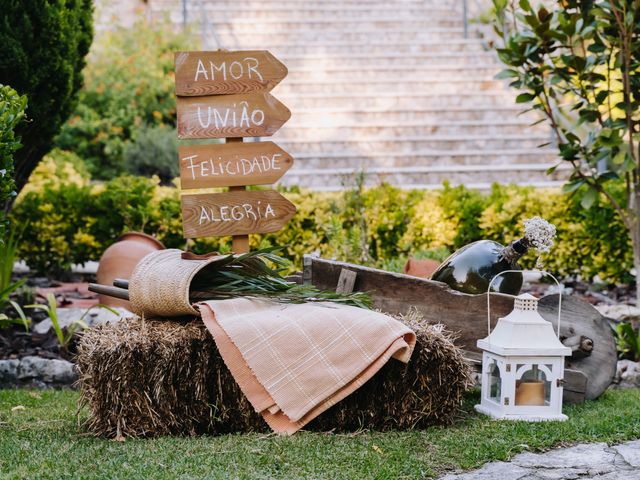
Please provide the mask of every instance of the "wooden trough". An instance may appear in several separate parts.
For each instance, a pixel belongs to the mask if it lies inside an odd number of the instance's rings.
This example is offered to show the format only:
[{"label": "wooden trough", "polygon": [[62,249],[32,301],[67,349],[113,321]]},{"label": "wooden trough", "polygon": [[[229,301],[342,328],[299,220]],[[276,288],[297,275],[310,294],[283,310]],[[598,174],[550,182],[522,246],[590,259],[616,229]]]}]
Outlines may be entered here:
[{"label": "wooden trough", "polygon": [[[476,341],[487,336],[487,300],[485,295],[471,295],[452,290],[444,283],[337,261],[328,260],[307,254],[304,258],[303,282],[324,289],[366,291],[373,297],[374,307],[391,314],[405,314],[411,308],[417,309],[426,321],[444,324],[449,330],[457,333],[455,344],[464,350],[467,358],[478,369],[481,363],[481,352],[476,346]],[[564,396],[565,401],[576,403],[597,398],[606,390],[615,375],[617,358],[614,337],[607,320],[591,304],[570,296],[563,296],[560,340],[573,349],[573,355],[566,358]],[[507,315],[513,308],[513,296],[503,294],[491,293],[492,329],[499,317]],[[542,316],[556,326],[557,322],[558,295],[549,295],[540,299],[539,310]]]}]

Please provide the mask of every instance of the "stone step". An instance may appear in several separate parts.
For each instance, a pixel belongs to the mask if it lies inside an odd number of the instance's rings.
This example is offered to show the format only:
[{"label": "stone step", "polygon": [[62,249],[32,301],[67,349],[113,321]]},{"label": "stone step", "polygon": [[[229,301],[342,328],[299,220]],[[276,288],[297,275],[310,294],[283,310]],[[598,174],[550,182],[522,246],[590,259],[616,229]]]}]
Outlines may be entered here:
[{"label": "stone step", "polygon": [[336,62],[330,62],[319,60],[308,60],[300,65],[287,65],[289,75],[314,74],[335,75],[364,77],[381,75],[388,72],[413,77],[444,72],[451,74],[461,75],[466,77],[475,76],[479,73],[490,76],[500,71],[502,66],[496,57],[485,56],[483,63],[471,66],[464,62],[452,63],[446,62],[440,57],[437,62],[432,59],[418,57],[408,58],[399,58],[394,65],[375,59],[370,59],[366,65],[355,65],[348,61]]},{"label": "stone step", "polygon": [[296,70],[308,71],[318,69],[354,69],[371,67],[373,65],[381,65],[389,67],[402,67],[410,65],[421,65],[432,69],[431,65],[442,66],[453,66],[464,68],[493,65],[500,69],[502,66],[494,52],[489,51],[455,52],[431,52],[427,51],[420,53],[409,53],[401,55],[393,55],[388,52],[375,54],[331,55],[321,54],[291,55],[281,58],[291,72]]},{"label": "stone step", "polygon": [[216,41],[221,45],[231,49],[241,45],[243,49],[255,49],[250,46],[270,49],[274,46],[280,46],[292,43],[320,45],[338,45],[345,47],[351,44],[358,44],[364,46],[379,44],[412,43],[421,44],[428,41],[445,41],[449,39],[460,39],[464,36],[461,28],[453,28],[424,31],[400,30],[396,31],[388,30],[352,31],[333,30],[317,31],[308,30],[292,31],[282,31],[271,33],[265,33],[239,32],[227,30],[215,30]]},{"label": "stone step", "polygon": [[410,92],[402,93],[391,91],[384,91],[372,93],[353,92],[338,94],[333,94],[320,92],[300,94],[294,94],[276,90],[273,95],[292,109],[336,109],[352,111],[368,108],[400,110],[398,109],[442,109],[459,107],[472,108],[491,108],[515,105],[515,95],[508,90],[477,92],[478,91],[454,93]]},{"label": "stone step", "polygon": [[358,152],[336,152],[319,154],[299,152],[290,152],[295,159],[296,169],[346,168],[368,169],[376,167],[395,168],[407,167],[416,168],[437,167],[447,169],[457,168],[461,166],[493,165],[496,169],[500,166],[509,169],[514,168],[518,165],[539,164],[544,163],[551,164],[558,161],[558,154],[556,149],[533,148],[529,149],[492,150],[485,149],[479,150],[429,150],[409,152],[373,152],[366,154]]},{"label": "stone step", "polygon": [[[382,54],[399,56],[412,54],[412,55],[425,53],[436,54],[441,54],[461,52],[485,52],[489,51],[484,43],[477,39],[452,39],[448,41],[434,41],[417,43],[412,41],[406,42],[391,42],[372,39],[365,44],[346,44],[338,42],[304,42],[300,41],[290,42],[282,42],[276,43],[273,39],[266,44],[250,41],[244,44],[228,45],[229,49],[245,49],[267,49],[278,58],[285,59],[292,55],[321,54],[328,55],[371,55]],[[214,45],[210,48],[217,48],[213,36],[206,39]]]},{"label": "stone step", "polygon": [[455,122],[407,122],[385,125],[369,125],[330,127],[320,126],[311,124],[303,125],[295,125],[292,120],[283,127],[273,139],[284,141],[288,138],[302,138],[312,141],[329,141],[353,137],[390,136],[403,136],[456,135],[489,135],[539,133],[545,132],[549,129],[542,123],[532,127],[526,122],[521,122],[514,120],[501,121]]},{"label": "stone step", "polygon": [[451,78],[477,81],[492,80],[500,70],[498,64],[490,64],[470,69],[469,66],[421,65],[390,66],[378,64],[373,64],[368,67],[359,67],[344,69],[339,68],[323,69],[319,66],[314,70],[289,69],[289,73],[285,85],[290,82],[350,82],[348,83],[370,80],[403,83],[409,81],[427,80],[433,82],[440,80],[448,82]]},{"label": "stone step", "polygon": [[277,86],[276,95],[289,93],[294,94],[320,93],[343,94],[354,92],[366,93],[373,95],[383,91],[394,92],[398,94],[413,92],[429,92],[430,94],[453,93],[468,91],[480,92],[490,90],[501,90],[506,88],[502,81],[492,80],[491,77],[479,78],[471,80],[460,78],[437,79],[425,78],[418,80],[410,80],[401,77],[387,81],[383,79],[352,81],[354,82],[329,81],[325,82],[309,81],[296,82],[288,80]]},{"label": "stone step", "polygon": [[426,15],[426,10],[421,17],[406,18],[382,17],[371,19],[362,16],[346,19],[342,18],[328,17],[324,19],[312,19],[304,18],[301,14],[300,18],[290,20],[278,19],[241,19],[231,20],[216,16],[211,19],[210,24],[216,33],[269,34],[284,32],[301,36],[309,32],[319,32],[326,33],[339,32],[367,33],[397,31],[448,32],[454,30],[457,34],[463,30],[463,22],[461,17],[454,18],[450,17],[440,18],[436,16]]},{"label": "stone step", "polygon": [[533,134],[529,135],[443,135],[423,137],[419,136],[377,137],[366,137],[354,139],[327,140],[323,141],[300,139],[290,139],[286,141],[278,142],[280,146],[292,154],[324,154],[336,152],[358,153],[364,155],[380,152],[395,153],[413,153],[417,151],[439,151],[450,150],[465,151],[535,149],[540,145],[550,141],[550,134]]},{"label": "stone step", "polygon": [[[424,6],[404,8],[393,8],[386,5],[371,7],[365,10],[361,6],[343,5],[338,7],[325,5],[321,7],[312,7],[303,6],[293,9],[289,7],[280,5],[269,8],[260,7],[253,9],[246,8],[245,3],[228,5],[220,16],[219,6],[205,5],[204,11],[208,18],[218,21],[226,21],[235,23],[252,22],[268,23],[286,21],[303,21],[360,20],[368,21],[430,18],[438,21],[449,20],[462,21],[462,15],[460,11],[437,7],[425,8]],[[166,15],[166,11],[154,9],[151,14],[155,16]],[[192,10],[193,15],[202,15],[202,11],[199,7]],[[179,14],[180,21],[182,21],[182,10],[174,10],[170,12]]]},{"label": "stone step", "polygon": [[[442,9],[444,3],[440,0],[404,0],[400,2],[385,0],[241,0],[201,0],[197,3],[190,2],[190,11],[197,12],[202,4],[205,10],[211,10],[222,13],[228,8],[234,8],[272,10],[325,9],[349,9],[366,12],[375,9],[385,9],[394,8],[398,10],[403,9],[429,8]],[[181,3],[176,0],[149,0],[154,11],[164,11],[181,10]],[[454,11],[462,12],[462,2],[455,2],[447,7]]]},{"label": "stone step", "polygon": [[513,107],[488,108],[458,107],[398,109],[394,108],[350,109],[306,109],[291,107],[292,117],[296,123],[324,125],[341,124],[371,124],[425,121],[461,121],[505,119],[509,118],[528,121],[532,123],[542,117],[535,112],[521,113],[524,108],[517,106]]},{"label": "stone step", "polygon": [[[523,185],[532,185],[542,187],[558,187],[563,184],[569,173],[567,169],[559,169],[552,175],[547,175],[546,170],[551,164],[536,164],[518,165],[516,169],[507,166],[487,164],[454,171],[427,167],[419,168],[412,167],[405,169],[392,169],[381,167],[375,167],[364,170],[365,178],[365,185],[370,186],[378,185],[384,182],[403,188],[428,189],[441,188],[445,180],[454,186],[463,184],[469,188],[476,188],[487,189],[494,183],[512,183]],[[313,169],[303,170],[292,168],[280,181],[280,185],[295,186],[321,191],[334,190],[340,190],[353,186],[356,175],[364,171],[360,168],[328,169]]]}]

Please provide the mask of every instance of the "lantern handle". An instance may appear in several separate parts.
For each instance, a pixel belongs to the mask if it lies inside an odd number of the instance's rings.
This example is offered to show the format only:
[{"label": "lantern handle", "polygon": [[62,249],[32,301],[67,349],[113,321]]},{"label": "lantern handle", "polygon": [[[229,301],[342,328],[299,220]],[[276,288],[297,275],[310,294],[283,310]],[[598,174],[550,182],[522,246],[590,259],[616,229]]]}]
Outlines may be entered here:
[{"label": "lantern handle", "polygon": [[556,283],[559,289],[559,300],[558,305],[557,336],[560,340],[560,329],[562,305],[562,296],[564,288],[563,286],[551,273],[535,269],[530,270],[505,270],[497,274],[490,280],[487,291],[487,331],[488,329],[487,339],[490,344],[490,324],[491,320],[490,309],[490,299],[491,287],[495,279],[506,273],[521,273],[528,272],[537,273],[551,277]]}]

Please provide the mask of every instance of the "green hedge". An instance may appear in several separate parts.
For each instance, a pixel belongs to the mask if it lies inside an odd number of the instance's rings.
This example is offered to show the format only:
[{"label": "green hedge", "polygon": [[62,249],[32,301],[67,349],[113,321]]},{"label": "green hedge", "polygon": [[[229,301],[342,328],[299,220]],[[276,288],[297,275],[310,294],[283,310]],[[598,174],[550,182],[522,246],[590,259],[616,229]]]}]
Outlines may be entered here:
[{"label": "green hedge", "polygon": [[[14,168],[13,153],[21,147],[20,141],[15,135],[14,131],[16,127],[23,118],[27,100],[25,96],[21,96],[11,87],[0,84],[0,209],[11,198],[15,196],[15,183],[13,178]],[[7,223],[5,217],[4,210],[0,214],[0,246],[4,241],[7,229]]]},{"label": "green hedge", "polygon": [[[517,238],[523,230],[522,220],[539,214],[556,225],[558,232],[556,246],[544,259],[546,269],[561,275],[581,275],[586,278],[597,276],[609,282],[629,282],[632,256],[625,229],[613,210],[604,202],[585,211],[577,201],[557,191],[511,186],[495,186],[487,194],[461,187],[444,186],[442,191],[410,191],[383,185],[377,188],[330,193],[321,193],[292,189],[282,192],[298,207],[298,212],[283,230],[275,234],[251,236],[252,246],[285,245],[287,255],[300,269],[302,254],[318,251],[324,256],[399,270],[408,255],[441,259],[449,252],[471,241],[487,238],[506,243]],[[67,269],[71,264],[99,258],[102,252],[125,230],[140,230],[155,235],[169,247],[185,248],[185,242],[182,238],[178,189],[159,186],[157,178],[123,176],[100,185],[48,183],[20,197],[13,213],[14,221],[27,226],[19,254],[32,268],[42,272],[56,273]],[[190,248],[198,252],[230,250],[229,238],[208,238],[191,241]],[[531,251],[520,263],[531,268],[537,259]]]}]

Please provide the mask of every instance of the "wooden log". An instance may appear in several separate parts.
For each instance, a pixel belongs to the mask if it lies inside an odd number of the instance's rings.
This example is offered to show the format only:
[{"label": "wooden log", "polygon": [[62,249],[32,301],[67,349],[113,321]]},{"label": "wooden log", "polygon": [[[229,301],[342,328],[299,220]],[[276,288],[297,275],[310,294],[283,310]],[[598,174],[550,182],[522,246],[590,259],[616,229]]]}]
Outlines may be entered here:
[{"label": "wooden log", "polygon": [[103,295],[105,295],[129,301],[129,292],[125,289],[112,286],[90,283],[88,289],[89,291]]},{"label": "wooden log", "polygon": [[563,403],[582,403],[586,400],[586,396],[588,385],[588,378],[582,371],[565,368],[564,373]]},{"label": "wooden log", "polygon": [[129,286],[129,280],[117,278],[113,280],[113,286],[116,287],[128,290]]},{"label": "wooden log", "polygon": [[[599,397],[611,383],[615,374],[617,362],[617,355],[613,333],[607,320],[591,305],[577,298],[569,296],[563,296],[560,339],[564,340],[578,336],[591,340],[591,354],[582,356],[573,356],[566,359],[565,369],[582,371],[588,380],[585,392],[585,397],[590,400]],[[557,328],[557,315],[558,295],[550,295],[540,299],[539,308],[540,314]]]},{"label": "wooden log", "polygon": [[[486,295],[470,295],[452,290],[443,283],[346,263],[328,260],[305,255],[303,276],[304,281],[323,289],[332,289],[336,287],[342,268],[358,273],[354,290],[370,292],[375,307],[392,314],[405,314],[409,308],[416,308],[428,322],[444,324],[449,330],[457,333],[456,345],[471,354],[479,354],[476,341],[487,336]],[[579,340],[575,353],[564,362],[566,370],[581,372],[582,376],[569,376],[565,388],[571,398],[582,395],[587,399],[594,399],[601,395],[610,384],[615,373],[617,359],[613,335],[606,319],[591,305],[577,298],[563,296],[561,339],[573,344],[577,335]],[[507,315],[513,308],[513,295],[491,294],[491,329],[498,318]],[[541,298],[539,305],[540,314],[555,325],[557,321],[558,298],[556,294]]]},{"label": "wooden log", "polygon": [[339,277],[338,282],[336,289],[336,293],[341,293],[341,294],[353,292],[357,275],[355,272],[346,269],[342,269]]}]

